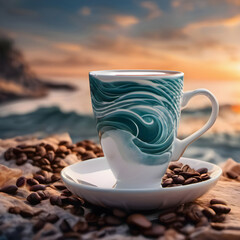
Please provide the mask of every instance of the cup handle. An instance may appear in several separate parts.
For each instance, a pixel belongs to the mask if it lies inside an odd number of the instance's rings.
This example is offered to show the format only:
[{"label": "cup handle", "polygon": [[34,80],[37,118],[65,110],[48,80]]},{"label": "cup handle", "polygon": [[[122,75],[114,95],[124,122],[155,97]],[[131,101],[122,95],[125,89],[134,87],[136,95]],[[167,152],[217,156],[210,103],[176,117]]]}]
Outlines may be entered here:
[{"label": "cup handle", "polygon": [[176,138],[173,145],[173,151],[171,161],[175,161],[179,159],[190,144],[196,140],[210,128],[214,123],[215,122],[218,115],[219,109],[219,105],[216,99],[213,94],[209,91],[205,89],[197,89],[193,91],[188,91],[183,94],[183,96],[181,106],[182,108],[186,107],[186,106],[191,98],[197,95],[203,95],[207,97],[211,101],[212,107],[212,111],[209,119],[207,123],[200,129],[189,136],[182,140]]}]

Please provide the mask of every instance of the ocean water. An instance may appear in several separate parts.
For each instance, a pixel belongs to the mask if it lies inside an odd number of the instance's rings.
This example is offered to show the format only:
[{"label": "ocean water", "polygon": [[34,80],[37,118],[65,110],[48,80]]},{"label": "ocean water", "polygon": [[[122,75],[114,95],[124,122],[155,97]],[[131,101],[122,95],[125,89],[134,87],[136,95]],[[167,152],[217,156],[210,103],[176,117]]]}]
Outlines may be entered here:
[{"label": "ocean water", "polygon": [[[95,121],[92,113],[88,82],[86,81],[74,81],[73,83],[78,86],[78,90],[74,92],[62,91],[53,91],[46,97],[41,99],[27,100],[21,100],[5,104],[0,106],[0,138],[9,138],[22,135],[34,135],[40,138],[45,137],[52,134],[68,132],[72,138],[74,142],[85,139],[92,139],[98,142],[98,138],[95,126]],[[219,164],[229,158],[232,158],[240,163],[240,104],[238,90],[240,91],[240,85],[237,83],[232,83],[231,89],[228,84],[218,84],[215,88],[214,84],[199,84],[194,83],[188,85],[186,89],[194,89],[201,86],[210,89],[218,97],[220,104],[220,113],[218,118],[212,129],[188,147],[183,156],[191,157]],[[209,106],[207,101],[203,101],[200,97],[198,97],[190,103],[190,107],[182,111],[182,115],[178,132],[179,138],[184,138],[201,127],[207,120],[211,111],[211,107]]]}]

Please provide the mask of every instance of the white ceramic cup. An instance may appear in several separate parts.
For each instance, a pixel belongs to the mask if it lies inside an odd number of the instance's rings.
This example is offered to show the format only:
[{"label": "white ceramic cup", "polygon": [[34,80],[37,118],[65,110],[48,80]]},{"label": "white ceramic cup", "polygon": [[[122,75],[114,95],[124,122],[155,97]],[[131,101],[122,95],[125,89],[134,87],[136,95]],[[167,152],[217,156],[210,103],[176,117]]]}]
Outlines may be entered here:
[{"label": "white ceramic cup", "polygon": [[[216,99],[211,92],[205,89],[199,89],[183,93],[183,73],[175,71],[147,70],[107,70],[105,71],[94,71],[89,73],[91,95],[93,111],[96,119],[97,128],[104,153],[111,169],[117,181],[115,187],[124,189],[135,188],[156,188],[161,187],[161,179],[166,171],[170,161],[176,161],[181,157],[188,145],[197,139],[213,125],[218,115],[219,107]],[[181,109],[185,107],[191,98],[197,95],[204,95],[212,102],[212,111],[208,122],[200,129],[183,140],[177,139],[177,132],[181,113]]]}]

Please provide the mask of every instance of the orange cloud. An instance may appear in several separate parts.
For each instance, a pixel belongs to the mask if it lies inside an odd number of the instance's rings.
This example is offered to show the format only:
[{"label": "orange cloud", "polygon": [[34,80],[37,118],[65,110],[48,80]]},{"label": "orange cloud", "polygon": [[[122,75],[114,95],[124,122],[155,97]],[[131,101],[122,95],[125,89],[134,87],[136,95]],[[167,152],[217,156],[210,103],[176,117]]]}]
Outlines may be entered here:
[{"label": "orange cloud", "polygon": [[185,28],[185,30],[198,29],[198,28],[211,27],[223,26],[228,27],[233,27],[240,24],[240,15],[238,15],[228,18],[222,19],[206,20],[193,23],[188,24]]},{"label": "orange cloud", "polygon": [[62,50],[63,50],[70,52],[74,52],[79,51],[83,48],[80,45],[71,43],[60,42],[58,43],[53,44],[53,46]]},{"label": "orange cloud", "polygon": [[148,19],[152,19],[157,18],[162,15],[162,11],[158,6],[156,3],[149,1],[143,1],[145,2],[141,2],[141,6],[144,8],[148,9],[149,11],[149,13],[147,17]]},{"label": "orange cloud", "polygon": [[115,23],[119,25],[119,26],[126,27],[136,24],[139,22],[139,19],[134,16],[130,15],[115,15],[114,14],[113,19],[115,22]]}]

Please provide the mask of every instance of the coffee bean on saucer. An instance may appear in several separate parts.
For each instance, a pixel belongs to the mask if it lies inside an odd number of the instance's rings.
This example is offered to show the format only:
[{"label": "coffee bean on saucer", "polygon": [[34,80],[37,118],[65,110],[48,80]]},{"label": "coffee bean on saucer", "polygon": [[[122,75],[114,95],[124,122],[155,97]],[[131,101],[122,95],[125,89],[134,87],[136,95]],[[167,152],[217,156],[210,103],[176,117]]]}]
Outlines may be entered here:
[{"label": "coffee bean on saucer", "polygon": [[220,204],[227,205],[226,201],[225,201],[221,199],[211,199],[210,203],[211,205],[216,204]]},{"label": "coffee bean on saucer", "polygon": [[16,194],[16,193],[18,189],[18,187],[14,185],[9,185],[7,186],[6,186],[0,189],[0,192],[2,192],[13,195]]},{"label": "coffee bean on saucer", "polygon": [[30,193],[32,194],[28,195],[27,200],[30,204],[35,205],[41,202],[42,198],[37,194],[39,193],[33,192],[35,193]]},{"label": "coffee bean on saucer", "polygon": [[179,175],[173,175],[172,178],[174,183],[179,184],[183,184],[185,182],[185,178],[183,176]]},{"label": "coffee bean on saucer", "polygon": [[200,179],[201,177],[202,181],[204,181],[210,179],[210,177],[208,173],[204,173],[206,174],[201,174]]},{"label": "coffee bean on saucer", "polygon": [[172,184],[173,183],[173,179],[172,178],[168,178],[165,180],[164,181],[162,184],[163,187],[166,187]]},{"label": "coffee bean on saucer", "polygon": [[18,178],[16,182],[16,186],[19,187],[20,187],[24,186],[26,182],[26,178],[23,176],[22,176]]},{"label": "coffee bean on saucer", "polygon": [[208,172],[208,169],[206,168],[200,168],[196,170],[198,173],[203,174]]},{"label": "coffee bean on saucer", "polygon": [[186,179],[184,183],[182,184],[186,185],[196,183],[199,181],[195,178],[191,177],[191,178]]},{"label": "coffee bean on saucer", "polygon": [[152,225],[152,224],[144,215],[140,214],[136,214],[138,213],[130,215],[127,219],[127,223],[128,225],[138,227],[144,229],[150,228]]},{"label": "coffee bean on saucer", "polygon": [[232,209],[226,206],[227,205],[219,204],[214,204],[209,207],[211,208],[218,214],[220,214],[225,213],[225,214],[230,212],[231,210]]},{"label": "coffee bean on saucer", "polygon": [[169,167],[167,167],[171,170],[174,170],[176,168],[180,168],[184,165],[180,162],[176,161],[177,162],[170,163]]}]

